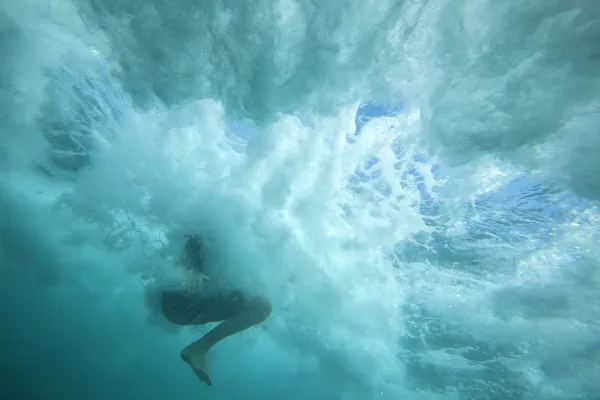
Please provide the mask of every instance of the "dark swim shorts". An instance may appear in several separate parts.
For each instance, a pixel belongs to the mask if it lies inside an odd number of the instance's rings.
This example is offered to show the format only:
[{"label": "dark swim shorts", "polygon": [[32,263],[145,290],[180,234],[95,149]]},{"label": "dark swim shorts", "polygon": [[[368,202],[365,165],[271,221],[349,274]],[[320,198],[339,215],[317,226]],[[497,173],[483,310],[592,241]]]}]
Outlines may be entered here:
[{"label": "dark swim shorts", "polygon": [[208,297],[203,297],[196,294],[181,290],[179,291],[166,291],[161,294],[161,304],[162,312],[169,321],[179,325],[198,325],[210,322],[217,322],[229,319],[243,312],[244,308],[245,298],[244,294],[240,291],[225,292]]}]

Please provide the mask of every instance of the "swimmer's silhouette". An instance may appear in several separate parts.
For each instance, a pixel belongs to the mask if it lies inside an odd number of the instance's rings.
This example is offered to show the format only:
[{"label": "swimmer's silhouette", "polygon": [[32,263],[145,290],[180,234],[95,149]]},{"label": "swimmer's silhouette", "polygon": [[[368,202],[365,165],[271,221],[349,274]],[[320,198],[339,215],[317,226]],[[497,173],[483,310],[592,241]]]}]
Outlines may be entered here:
[{"label": "swimmer's silhouette", "polygon": [[181,358],[188,363],[200,380],[212,387],[212,383],[206,362],[206,355],[213,346],[225,338],[262,322],[270,316],[271,308],[269,301],[261,297],[249,296],[240,291],[230,291],[213,293],[205,289],[210,279],[205,273],[204,267],[203,242],[195,235],[188,235],[185,242],[185,266],[189,274],[186,289],[164,291],[161,295],[161,303],[162,311],[166,318],[177,325],[199,325],[211,322],[222,322],[201,338],[184,348],[181,352]]}]

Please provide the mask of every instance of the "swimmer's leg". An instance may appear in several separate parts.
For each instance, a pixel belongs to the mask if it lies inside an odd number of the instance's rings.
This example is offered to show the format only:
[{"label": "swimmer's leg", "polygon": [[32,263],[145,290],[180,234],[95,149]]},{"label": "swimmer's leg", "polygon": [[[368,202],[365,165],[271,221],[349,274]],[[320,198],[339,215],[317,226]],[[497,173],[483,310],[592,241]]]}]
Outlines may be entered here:
[{"label": "swimmer's leg", "polygon": [[247,329],[266,320],[271,313],[271,304],[265,299],[261,297],[247,297],[238,292],[209,299],[205,299],[200,302],[201,307],[191,307],[196,309],[203,308],[195,319],[186,320],[171,318],[167,314],[168,309],[165,309],[165,315],[174,322],[185,325],[197,325],[212,322],[223,321],[208,333],[182,350],[181,355],[182,359],[188,363],[199,379],[211,386],[212,382],[209,375],[206,360],[206,356],[209,350],[220,341],[234,334]]},{"label": "swimmer's leg", "polygon": [[220,341],[234,334],[242,331],[262,322],[267,319],[271,312],[271,305],[266,299],[258,297],[245,298],[243,307],[238,314],[224,321],[201,338],[184,348],[181,353],[182,359],[188,363],[199,379],[211,386],[212,382],[209,375],[206,360],[206,356],[209,350]]}]

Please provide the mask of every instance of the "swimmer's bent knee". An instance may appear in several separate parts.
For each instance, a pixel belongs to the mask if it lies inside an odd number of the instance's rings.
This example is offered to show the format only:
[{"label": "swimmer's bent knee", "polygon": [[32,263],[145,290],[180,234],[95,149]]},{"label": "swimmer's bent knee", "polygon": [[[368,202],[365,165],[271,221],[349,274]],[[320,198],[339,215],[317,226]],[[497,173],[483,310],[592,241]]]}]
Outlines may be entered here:
[{"label": "swimmer's bent knee", "polygon": [[245,304],[247,308],[250,312],[255,315],[258,322],[262,322],[268,318],[272,312],[272,306],[270,302],[266,298],[256,296],[258,297],[253,297],[247,298]]}]

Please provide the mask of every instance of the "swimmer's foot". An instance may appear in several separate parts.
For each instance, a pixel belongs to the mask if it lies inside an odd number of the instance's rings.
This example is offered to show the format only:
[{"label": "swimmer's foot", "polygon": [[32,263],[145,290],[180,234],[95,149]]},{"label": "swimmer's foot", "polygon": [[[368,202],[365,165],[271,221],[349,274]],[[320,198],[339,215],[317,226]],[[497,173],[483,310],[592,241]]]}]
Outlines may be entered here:
[{"label": "swimmer's foot", "polygon": [[182,350],[181,354],[181,358],[190,365],[193,371],[198,377],[201,381],[205,382],[208,386],[212,386],[212,382],[208,374],[208,371],[206,363],[206,350],[202,347],[197,342],[191,344]]}]

